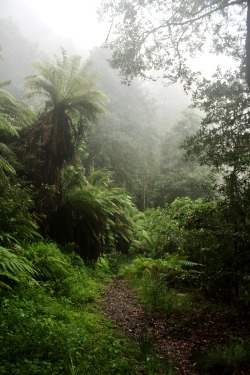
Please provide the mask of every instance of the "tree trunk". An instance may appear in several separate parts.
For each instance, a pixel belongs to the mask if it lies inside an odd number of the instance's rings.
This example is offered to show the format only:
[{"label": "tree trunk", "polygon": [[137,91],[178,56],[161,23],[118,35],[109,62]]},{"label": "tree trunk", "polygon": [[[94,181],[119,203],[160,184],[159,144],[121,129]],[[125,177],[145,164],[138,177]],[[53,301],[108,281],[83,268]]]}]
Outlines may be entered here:
[{"label": "tree trunk", "polygon": [[250,90],[250,0],[247,0],[247,28],[246,45],[246,78],[249,90]]}]

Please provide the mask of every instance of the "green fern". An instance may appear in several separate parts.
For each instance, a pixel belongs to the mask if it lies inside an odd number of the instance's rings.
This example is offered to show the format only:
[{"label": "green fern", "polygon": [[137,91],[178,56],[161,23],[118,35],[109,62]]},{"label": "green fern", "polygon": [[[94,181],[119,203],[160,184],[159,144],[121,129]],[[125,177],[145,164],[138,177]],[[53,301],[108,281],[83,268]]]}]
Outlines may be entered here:
[{"label": "green fern", "polygon": [[[7,81],[0,84],[0,135],[2,134],[10,136],[18,136],[18,132],[19,128],[25,126],[30,123],[33,117],[32,113],[22,102],[18,101],[9,93],[1,88],[9,83]],[[0,170],[4,174],[6,173],[11,174],[15,174],[14,168],[10,164],[8,159],[8,155],[10,151],[7,146],[0,142]]]},{"label": "green fern", "polygon": [[122,242],[126,248],[132,240],[133,216],[137,211],[133,205],[130,197],[125,193],[123,189],[112,187],[112,181],[109,175],[102,171],[92,171],[87,181],[84,175],[84,170],[74,168],[71,166],[64,166],[62,177],[62,196],[64,205],[71,208],[75,220],[75,224],[79,229],[79,241],[83,241],[86,250],[91,257],[91,250],[96,252],[97,258],[105,247],[109,247],[109,250],[114,249]]},{"label": "green fern", "polygon": [[187,267],[192,267],[203,266],[202,264],[194,262],[188,260],[180,259],[179,262],[182,266]]},{"label": "green fern", "polygon": [[26,256],[36,270],[36,279],[45,281],[50,280],[56,280],[54,281],[62,280],[69,275],[70,271],[69,269],[69,265],[66,259],[63,255],[58,248],[56,244],[52,243],[41,242],[37,242],[27,247],[25,252]]},{"label": "green fern", "polygon": [[35,272],[34,268],[32,267],[30,262],[26,259],[20,255],[15,253],[9,249],[0,246],[0,288],[11,289],[10,282],[11,281],[19,282],[21,277],[30,277],[34,276]]}]

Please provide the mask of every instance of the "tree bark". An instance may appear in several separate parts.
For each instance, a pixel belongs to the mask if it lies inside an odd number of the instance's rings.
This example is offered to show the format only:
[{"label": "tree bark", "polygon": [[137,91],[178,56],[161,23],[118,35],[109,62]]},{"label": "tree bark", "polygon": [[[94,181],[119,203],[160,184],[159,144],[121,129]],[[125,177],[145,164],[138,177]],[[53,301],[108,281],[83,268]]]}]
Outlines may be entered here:
[{"label": "tree bark", "polygon": [[249,90],[250,90],[250,0],[247,0],[247,28],[246,45],[246,78]]}]

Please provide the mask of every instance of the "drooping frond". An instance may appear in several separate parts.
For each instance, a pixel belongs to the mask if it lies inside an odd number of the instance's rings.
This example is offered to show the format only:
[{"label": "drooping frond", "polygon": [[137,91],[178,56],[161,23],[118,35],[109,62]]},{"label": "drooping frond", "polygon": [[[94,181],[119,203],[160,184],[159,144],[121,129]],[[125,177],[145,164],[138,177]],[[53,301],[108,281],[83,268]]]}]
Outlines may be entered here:
[{"label": "drooping frond", "polygon": [[30,109],[21,102],[15,99],[11,94],[4,90],[0,88],[0,130],[12,135],[17,135],[16,131],[21,127],[27,126],[33,119],[34,115]]},{"label": "drooping frond", "polygon": [[13,135],[17,136],[18,134],[17,129],[13,126],[12,122],[12,117],[7,114],[4,114],[0,113],[0,132],[2,132],[4,134]]},{"label": "drooping frond", "polygon": [[[0,170],[3,174],[6,173],[15,174],[15,170],[9,163],[5,158],[0,155]],[[1,150],[1,145],[2,145],[4,144],[0,144],[0,152]]]},{"label": "drooping frond", "polygon": [[122,243],[130,244],[132,229],[133,224],[131,219],[135,210],[130,197],[128,197],[124,190],[112,187],[110,177],[103,172],[93,170],[87,182],[85,178],[81,181],[81,173],[71,166],[69,166],[64,169],[62,189],[63,203],[66,207],[71,207],[75,221],[78,235],[79,249],[82,253],[82,256],[88,259],[97,259],[104,247],[117,248]]},{"label": "drooping frond", "polygon": [[11,289],[10,284],[10,280],[18,282],[21,276],[32,277],[35,273],[35,271],[27,259],[26,259],[20,255],[14,253],[8,249],[0,246],[0,288]]},{"label": "drooping frond", "polygon": [[44,97],[45,101],[45,107],[38,121],[34,126],[32,130],[34,142],[38,142],[41,146],[44,152],[44,183],[51,185],[59,185],[61,171],[64,162],[75,164],[79,163],[79,159],[78,154],[80,145],[84,139],[84,129],[92,122],[96,122],[99,115],[105,113],[104,103],[106,99],[105,95],[95,89],[95,83],[91,74],[88,73],[88,69],[89,63],[81,64],[81,57],[77,55],[68,56],[65,50],[62,49],[62,55],[54,57],[55,61],[38,63],[35,66],[37,70],[38,74],[27,77],[27,87],[31,90],[27,97],[39,95]]},{"label": "drooping frond", "polygon": [[[22,127],[26,126],[31,123],[33,117],[33,113],[21,102],[16,100],[11,94],[4,90],[0,88],[0,136],[18,136],[18,130]],[[1,143],[0,146],[0,171],[4,173],[15,173],[14,168],[10,165],[9,161],[6,157],[8,156],[9,152],[8,148],[5,144]],[[3,86],[3,84],[0,85]]]},{"label": "drooping frond", "polygon": [[105,95],[94,90],[95,83],[93,76],[88,72],[89,66],[89,61],[81,66],[81,58],[79,55],[75,55],[68,57],[65,50],[62,49],[62,57],[54,56],[55,60],[54,64],[47,62],[34,64],[39,74],[27,77],[27,86],[32,92],[28,94],[28,98],[35,95],[43,95],[47,101],[46,104],[47,108],[52,108],[59,105],[64,111],[79,112],[91,120],[96,118],[90,116],[90,113],[100,114],[104,112]]}]

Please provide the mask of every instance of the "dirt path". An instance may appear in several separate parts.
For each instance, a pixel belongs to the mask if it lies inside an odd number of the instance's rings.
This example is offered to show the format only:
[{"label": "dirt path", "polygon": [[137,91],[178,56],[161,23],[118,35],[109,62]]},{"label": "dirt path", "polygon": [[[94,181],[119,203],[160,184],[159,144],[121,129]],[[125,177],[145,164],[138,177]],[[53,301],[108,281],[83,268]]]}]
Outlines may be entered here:
[{"label": "dirt path", "polygon": [[[156,314],[152,314],[141,305],[136,297],[136,292],[128,287],[128,283],[124,280],[117,279],[113,282],[107,284],[103,298],[102,305],[104,313],[111,321],[115,323],[119,331],[123,333],[132,339],[139,340],[151,340],[155,351],[160,358],[168,359],[172,359],[174,363],[174,367],[180,374],[191,375],[197,374],[194,369],[195,360],[200,354],[208,349],[215,344],[224,343],[229,336],[238,336],[242,337],[242,332],[247,335],[246,328],[247,323],[239,319],[228,319],[221,311],[211,312],[198,307],[190,314],[178,314],[167,319],[160,315]],[[238,374],[246,374],[244,371]]]}]

